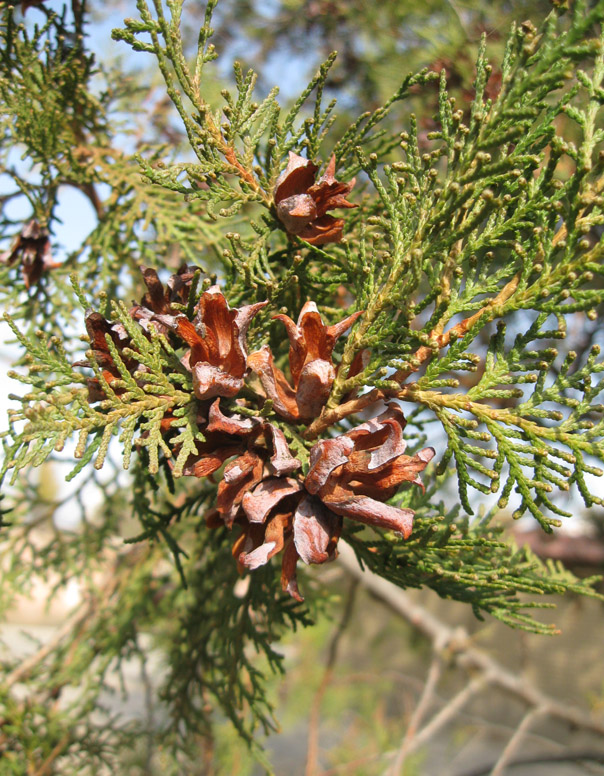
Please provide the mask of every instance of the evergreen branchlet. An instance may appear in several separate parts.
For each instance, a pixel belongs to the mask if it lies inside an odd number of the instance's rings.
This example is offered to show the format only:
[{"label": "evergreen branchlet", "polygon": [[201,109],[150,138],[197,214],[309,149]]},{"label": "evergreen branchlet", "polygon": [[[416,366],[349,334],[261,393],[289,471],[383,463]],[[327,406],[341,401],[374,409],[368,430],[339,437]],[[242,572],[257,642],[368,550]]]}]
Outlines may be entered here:
[{"label": "evergreen branchlet", "polygon": [[[334,53],[291,106],[280,105],[276,88],[258,97],[257,74],[234,62],[232,85],[216,95],[207,76],[217,58],[211,19],[218,0],[209,0],[193,58],[182,37],[182,0],[137,0],[138,15],[113,32],[114,39],[153,59],[187,141],[175,151],[149,133],[131,154],[119,147],[118,109],[136,92],[113,77],[85,48],[85,3],[74,17],[45,12],[46,22],[33,30],[5,5],[0,43],[0,162],[14,189],[0,200],[0,226],[11,256],[0,265],[0,291],[7,321],[21,353],[10,376],[25,386],[9,416],[2,475],[9,491],[1,521],[10,553],[30,556],[34,573],[85,576],[91,591],[74,630],[52,652],[53,667],[65,662],[62,684],[51,690],[43,663],[30,668],[47,697],[70,684],[83,689],[68,711],[25,708],[6,688],[3,717],[21,731],[14,744],[28,758],[38,745],[33,718],[51,730],[41,760],[70,746],[70,725],[98,699],[92,685],[127,654],[145,654],[140,638],[149,631],[171,664],[161,692],[171,718],[162,733],[171,744],[205,732],[215,704],[247,740],[273,724],[262,673],[249,648],[263,655],[269,670],[282,670],[273,642],[285,629],[310,623],[309,607],[324,599],[319,573],[302,572],[313,604],[302,604],[295,577],[296,560],[319,564],[335,557],[338,537],[350,543],[362,564],[402,587],[427,587],[511,625],[544,634],[555,630],[530,615],[551,594],[595,595],[595,578],[584,579],[512,545],[493,511],[472,520],[484,494],[518,518],[528,512],[548,532],[572,515],[561,498],[572,492],[588,507],[604,505],[597,483],[604,455],[603,363],[597,341],[575,352],[569,327],[588,328],[603,312],[604,138],[604,5],[575,2],[572,12],[553,11],[539,29],[527,21],[511,30],[502,63],[490,64],[485,39],[480,47],[471,102],[459,105],[450,94],[445,71],[409,74],[385,103],[341,126],[334,101],[323,104]],[[106,500],[92,523],[80,495],[81,529],[68,540],[59,533],[35,550],[36,519],[25,519],[29,501],[42,523],[50,513],[30,473],[68,451],[75,464],[70,474],[98,484]],[[52,238],[61,187],[74,186],[87,197],[98,218],[92,232],[61,263],[41,263],[35,276],[19,265],[24,224],[10,215],[9,201],[25,197],[41,233]],[[108,722],[81,735],[95,763],[108,762],[129,735]],[[438,82],[437,114],[427,124],[406,109]],[[127,542],[115,547],[120,509],[134,516]],[[129,484],[101,479],[101,468],[116,470],[119,457]],[[445,506],[441,491],[455,478],[460,503]],[[18,585],[23,574],[14,560],[6,569],[7,582]],[[9,152],[17,142],[27,164],[15,164]],[[282,551],[281,572],[270,559]]]}]

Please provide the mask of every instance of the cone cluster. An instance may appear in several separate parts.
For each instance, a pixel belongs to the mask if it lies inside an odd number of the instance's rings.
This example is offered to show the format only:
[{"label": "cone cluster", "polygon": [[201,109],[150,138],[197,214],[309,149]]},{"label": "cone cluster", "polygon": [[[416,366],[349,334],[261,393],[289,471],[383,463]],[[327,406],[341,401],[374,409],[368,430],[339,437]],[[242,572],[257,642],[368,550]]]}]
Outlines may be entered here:
[{"label": "cone cluster", "polygon": [[[331,326],[325,325],[314,302],[305,303],[296,322],[283,313],[273,318],[284,325],[289,342],[289,375],[276,365],[269,345],[248,354],[247,332],[251,322],[267,301],[232,309],[216,284],[201,293],[192,321],[181,311],[190,291],[193,272],[185,266],[163,286],[154,270],[143,268],[143,277],[148,289],[140,303],[131,307],[130,314],[147,333],[151,326],[169,338],[173,346],[184,348],[182,363],[190,372],[197,403],[197,422],[204,437],[186,463],[182,474],[202,479],[223,469],[215,506],[205,518],[209,526],[239,527],[232,552],[242,569],[256,569],[281,552],[282,588],[298,600],[302,600],[296,577],[297,561],[317,565],[335,559],[344,518],[395,532],[407,539],[412,530],[413,511],[386,504],[405,481],[422,485],[418,476],[435,454],[427,447],[412,456],[405,455],[404,416],[399,406],[391,402],[381,415],[346,432],[309,445],[307,467],[291,451],[287,438],[320,415],[329,396],[339,366],[332,360],[335,343],[363,313],[358,312]],[[145,372],[137,362],[124,326],[111,323],[92,311],[85,317],[92,353],[102,376],[89,379],[89,401],[107,398],[104,383],[119,395],[124,365],[131,374]],[[258,408],[270,399],[275,420],[242,412],[250,403],[248,390],[245,401],[239,394],[247,382],[247,388],[256,392]],[[166,417],[161,426],[167,436],[171,433],[172,418]],[[121,364],[115,363],[107,338],[120,355]],[[361,368],[362,359],[354,359],[352,371]]]}]

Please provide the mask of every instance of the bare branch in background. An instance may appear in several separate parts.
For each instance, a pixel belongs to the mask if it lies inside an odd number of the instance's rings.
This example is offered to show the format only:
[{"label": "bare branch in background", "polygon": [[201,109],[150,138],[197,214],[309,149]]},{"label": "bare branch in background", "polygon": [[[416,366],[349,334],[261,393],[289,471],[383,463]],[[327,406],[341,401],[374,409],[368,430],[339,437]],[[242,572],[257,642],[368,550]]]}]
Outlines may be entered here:
[{"label": "bare branch in background", "polygon": [[410,734],[406,732],[402,748],[394,756],[394,767],[401,768],[409,754],[426,745],[460,711],[464,704],[479,693],[497,688],[518,698],[529,708],[500,756],[493,773],[500,776],[517,751],[527,731],[537,718],[553,718],[564,722],[571,726],[604,735],[604,717],[587,714],[577,707],[549,696],[520,674],[513,672],[473,645],[473,641],[463,628],[452,628],[412,600],[409,595],[384,579],[366,570],[361,569],[351,548],[341,542],[340,549],[340,561],[351,576],[359,581],[362,586],[390,607],[432,643],[434,655],[428,678],[411,720],[424,718],[428,700],[432,697],[437,684],[439,671],[435,669],[438,659],[467,671],[472,678],[461,692],[452,699],[422,727],[412,727]]}]

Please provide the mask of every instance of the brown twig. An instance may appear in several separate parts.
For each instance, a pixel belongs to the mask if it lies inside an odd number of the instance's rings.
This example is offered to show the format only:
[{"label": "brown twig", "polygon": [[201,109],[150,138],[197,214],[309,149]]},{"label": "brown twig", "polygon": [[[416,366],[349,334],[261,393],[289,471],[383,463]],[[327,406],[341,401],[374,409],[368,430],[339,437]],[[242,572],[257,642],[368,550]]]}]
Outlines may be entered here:
[{"label": "brown twig", "polygon": [[50,753],[48,757],[43,761],[41,765],[31,772],[31,776],[48,776],[52,773],[51,769],[55,761],[63,752],[71,742],[71,733],[65,733]]},{"label": "brown twig", "polygon": [[253,188],[258,193],[264,193],[254,176],[247,170],[241,164],[237,158],[234,148],[228,145],[222,137],[222,151],[225,158],[238,172],[240,178]]},{"label": "brown twig", "polygon": [[336,407],[330,410],[326,410],[310,425],[305,434],[305,438],[312,440],[319,436],[323,431],[351,414],[356,414],[372,404],[382,399],[385,395],[384,391],[376,388],[369,392]]},{"label": "brown twig", "polygon": [[[596,763],[604,765],[604,753],[592,751],[579,751],[557,754],[547,754],[521,758],[516,759],[509,763],[510,766],[515,767],[526,765],[539,765],[588,762]],[[490,776],[492,772],[493,764],[489,764],[464,773],[463,776]],[[597,773],[601,773],[600,768]]]},{"label": "brown twig", "polygon": [[491,772],[491,776],[503,776],[506,767],[511,761],[513,756],[516,752],[534,721],[539,717],[547,713],[547,708],[536,707],[527,712],[506,745],[494,766]]},{"label": "brown twig", "polygon": [[[98,610],[103,608],[114,594],[127,575],[127,567],[120,574],[118,567],[122,559],[118,556],[108,574],[104,585],[100,590],[101,595],[93,597],[79,606],[57,631],[49,641],[44,644],[38,651],[26,659],[2,680],[0,680],[0,685],[5,692],[15,684],[26,680],[38,664],[42,663],[69,635],[78,633],[74,638],[69,651],[63,662],[63,669],[70,662],[75,646],[84,635],[84,627],[86,623]],[[129,551],[128,556],[135,558],[141,555],[139,548]]]},{"label": "brown twig", "polygon": [[75,629],[81,626],[91,614],[93,604],[89,603],[82,606],[73,613],[51,639],[47,642],[35,653],[25,660],[6,677],[2,683],[2,688],[6,690],[10,689],[13,685],[26,679],[36,666],[55,650],[64,639]]},{"label": "brown twig", "polygon": [[418,748],[431,739],[462,710],[466,703],[485,687],[489,681],[488,675],[478,675],[471,680],[465,687],[449,700],[443,708],[436,714],[432,718],[417,734],[414,739],[414,749]]},{"label": "brown twig", "polygon": [[486,315],[495,313],[507,302],[517,289],[520,279],[520,271],[501,289],[502,290],[483,307],[474,314],[463,320],[445,332],[441,331],[444,325],[440,324],[430,333],[430,338],[434,343],[434,347],[422,346],[416,352],[413,358],[419,363],[411,369],[395,373],[393,379],[402,384],[406,379],[439,350],[450,344],[451,340],[461,338],[482,318]]},{"label": "brown twig", "polygon": [[83,193],[87,196],[94,209],[99,220],[103,219],[105,215],[105,210],[103,204],[93,183],[90,182],[82,184],[80,188]]}]

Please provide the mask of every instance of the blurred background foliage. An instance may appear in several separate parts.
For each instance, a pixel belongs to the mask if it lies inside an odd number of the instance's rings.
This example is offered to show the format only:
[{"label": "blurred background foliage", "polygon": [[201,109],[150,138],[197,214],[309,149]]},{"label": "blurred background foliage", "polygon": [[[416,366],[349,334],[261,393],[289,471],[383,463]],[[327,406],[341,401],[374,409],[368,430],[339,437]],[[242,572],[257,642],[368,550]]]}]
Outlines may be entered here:
[{"label": "blurred background foliage", "polygon": [[[354,0],[293,0],[286,2],[255,0],[222,0],[212,18],[216,33],[213,40],[219,54],[226,54],[219,63],[220,82],[211,83],[212,71],[206,73],[208,95],[217,94],[225,79],[234,82],[230,61],[240,60],[244,70],[251,68],[259,74],[259,94],[263,98],[277,82],[280,89],[280,101],[286,106],[298,96],[321,64],[334,51],[339,52],[326,86],[326,96],[338,99],[338,116],[332,137],[339,137],[338,128],[346,129],[362,112],[375,110],[397,90],[405,74],[426,68],[439,72],[445,68],[450,94],[468,107],[473,97],[472,85],[481,37],[486,34],[490,59],[501,62],[505,42],[512,23],[530,19],[537,27],[551,9],[551,2],[544,0],[524,0],[517,2],[470,0],[408,0],[388,0],[375,4]],[[151,121],[160,138],[175,144],[184,140],[170,100],[165,97],[152,104]],[[195,50],[199,26],[203,22],[204,8],[191,2],[183,19],[184,38],[190,53]],[[156,70],[151,64],[146,83],[151,90],[139,90],[140,97],[148,98],[153,85],[163,87]],[[426,104],[426,90],[422,90],[421,114],[425,125],[429,125],[430,108]],[[127,15],[129,2],[112,0],[106,4]],[[438,81],[431,85],[434,100],[433,111],[437,111]],[[413,110],[413,100],[402,105],[402,112]],[[141,61],[136,61],[136,79],[140,76]],[[405,126],[400,111],[394,120]],[[97,9],[98,19],[106,13]],[[128,105],[133,95],[127,94]]]}]

